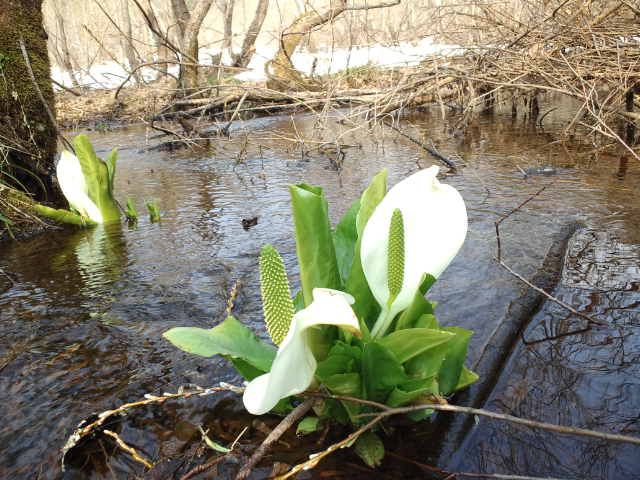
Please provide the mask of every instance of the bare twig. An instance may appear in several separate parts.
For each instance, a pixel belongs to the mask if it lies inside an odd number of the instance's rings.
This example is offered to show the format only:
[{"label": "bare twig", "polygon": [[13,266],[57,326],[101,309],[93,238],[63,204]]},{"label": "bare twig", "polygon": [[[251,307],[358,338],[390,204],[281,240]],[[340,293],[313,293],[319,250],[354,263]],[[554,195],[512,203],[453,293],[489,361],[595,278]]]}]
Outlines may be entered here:
[{"label": "bare twig", "polygon": [[130,454],[134,460],[143,465],[148,469],[153,469],[153,464],[142,456],[137,450],[125,443],[120,436],[116,433],[110,430],[103,430],[103,433],[113,438],[120,449]]},{"label": "bare twig", "polygon": [[251,471],[278,440],[294,423],[308,412],[314,405],[316,399],[309,398],[292,410],[270,433],[238,473],[235,480],[243,480],[248,477]]}]

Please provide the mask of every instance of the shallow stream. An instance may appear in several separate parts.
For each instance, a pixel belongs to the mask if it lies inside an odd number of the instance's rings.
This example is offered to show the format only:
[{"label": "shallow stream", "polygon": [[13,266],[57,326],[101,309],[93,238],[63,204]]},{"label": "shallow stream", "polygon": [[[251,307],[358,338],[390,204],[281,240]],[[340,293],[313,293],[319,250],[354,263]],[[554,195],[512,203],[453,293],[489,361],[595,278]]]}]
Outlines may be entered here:
[{"label": "shallow stream", "polygon": [[[257,254],[263,243],[272,243],[281,251],[295,284],[295,248],[286,184],[304,182],[324,187],[334,223],[379,169],[388,168],[391,185],[417,169],[438,163],[420,148],[391,131],[357,131],[343,134],[344,158],[338,160],[330,147],[303,155],[294,138],[314,139],[321,126],[310,116],[250,120],[207,153],[148,151],[150,133],[139,127],[89,133],[100,155],[117,146],[121,153],[116,177],[118,197],[133,196],[142,212],[144,199],[158,199],[163,221],[153,225],[143,216],[135,228],[119,225],[80,231],[70,229],[0,246],[0,266],[13,280],[0,277],[0,479],[60,478],[60,450],[77,424],[90,415],[155,392],[176,391],[180,385],[240,381],[224,360],[196,358],[178,351],[160,336],[173,325],[211,326],[222,319],[229,291],[237,279],[242,282],[234,313],[263,336],[257,274]],[[453,135],[435,111],[409,118],[406,129],[432,139],[443,153],[459,155],[460,172],[441,178],[460,190],[468,206],[471,230],[460,254],[430,292],[441,322],[475,329],[468,360],[473,366],[501,323],[512,321],[511,312],[526,288],[493,260],[496,250],[494,222],[546,185],[546,189],[501,224],[503,261],[526,278],[535,277],[562,228],[577,220],[584,227],[572,236],[555,296],[611,325],[584,330],[582,322],[550,301],[531,313],[530,321],[514,345],[493,346],[508,351],[485,407],[520,416],[599,430],[640,436],[640,165],[632,159],[622,173],[617,158],[585,154],[588,147],[553,143],[553,136],[525,121],[504,116],[480,116],[464,141]],[[639,447],[546,433],[479,418],[448,451],[418,423],[390,441],[384,468],[376,474],[361,466],[356,457],[344,452],[305,477],[425,478],[429,473],[420,462],[454,471],[491,472],[566,478],[640,478]],[[123,439],[154,460],[186,455],[199,440],[198,424],[222,433],[218,440],[229,443],[245,425],[259,428],[234,400],[178,401],[132,413],[117,426]],[[64,474],[69,478],[123,478],[143,474],[142,466],[96,441],[94,456]],[[305,459],[305,450],[284,448],[271,459],[291,464]],[[520,169],[553,166],[553,174],[523,176]],[[562,127],[561,111],[545,118],[548,131]],[[348,130],[328,118],[324,137]],[[245,230],[242,220],[257,217],[257,225]]]}]

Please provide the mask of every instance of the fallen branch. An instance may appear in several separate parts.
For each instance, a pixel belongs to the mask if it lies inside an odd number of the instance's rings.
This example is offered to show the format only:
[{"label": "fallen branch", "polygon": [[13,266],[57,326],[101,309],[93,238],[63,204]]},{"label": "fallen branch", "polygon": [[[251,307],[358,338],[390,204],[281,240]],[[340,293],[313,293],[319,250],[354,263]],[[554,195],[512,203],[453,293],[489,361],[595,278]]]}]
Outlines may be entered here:
[{"label": "fallen branch", "polygon": [[130,454],[134,460],[143,465],[149,469],[153,468],[153,464],[142,456],[137,450],[125,443],[120,436],[116,433],[110,430],[103,430],[103,433],[113,438],[120,449]]},{"label": "fallen branch", "polygon": [[275,427],[256,450],[247,462],[236,475],[235,480],[244,480],[248,477],[252,470],[272,447],[288,429],[307,413],[313,406],[315,402],[314,398],[309,398],[295,408]]}]

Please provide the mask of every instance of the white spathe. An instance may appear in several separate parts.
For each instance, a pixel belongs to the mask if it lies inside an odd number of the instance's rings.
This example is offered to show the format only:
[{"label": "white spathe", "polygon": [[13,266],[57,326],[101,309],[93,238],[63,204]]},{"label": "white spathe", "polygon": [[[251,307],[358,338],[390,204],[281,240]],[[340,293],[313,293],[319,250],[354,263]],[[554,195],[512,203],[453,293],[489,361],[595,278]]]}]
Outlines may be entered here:
[{"label": "white spathe", "polygon": [[96,204],[88,197],[88,191],[84,175],[78,158],[72,153],[65,150],[62,153],[56,167],[56,175],[61,189],[70,206],[82,216],[86,217],[96,223],[103,223],[103,216]]},{"label": "white spathe", "polygon": [[[417,172],[391,188],[370,217],[363,231],[361,243],[361,260],[364,274],[374,296],[382,308],[382,312],[372,331],[372,335],[378,337],[384,334],[396,314],[408,307],[420,286],[424,273],[438,278],[459,251],[465,239],[468,224],[465,204],[459,192],[452,186],[440,183],[436,177],[439,171],[437,165]],[[391,219],[394,209],[399,209],[403,215],[405,251],[403,284],[400,292],[391,305],[388,305],[390,295],[388,285],[388,238]]]},{"label": "white spathe", "polygon": [[270,372],[257,377],[248,384],[244,392],[243,401],[247,411],[255,415],[259,415],[270,412],[281,399],[303,392],[309,388],[314,379],[317,363],[308,344],[308,329],[321,325],[334,325],[360,336],[359,322],[350,305],[354,303],[354,298],[344,292],[316,287],[313,291],[313,302],[307,307],[294,315],[288,332],[278,350]]}]

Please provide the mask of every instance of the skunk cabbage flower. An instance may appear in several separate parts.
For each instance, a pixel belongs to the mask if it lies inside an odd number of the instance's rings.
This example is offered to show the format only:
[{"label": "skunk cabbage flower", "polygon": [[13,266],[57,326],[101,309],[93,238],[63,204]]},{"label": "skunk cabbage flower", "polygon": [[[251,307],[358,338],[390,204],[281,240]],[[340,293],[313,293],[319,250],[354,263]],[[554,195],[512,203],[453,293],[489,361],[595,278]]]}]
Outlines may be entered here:
[{"label": "skunk cabbage flower", "polygon": [[271,371],[254,379],[247,385],[243,398],[244,405],[249,412],[255,415],[261,415],[273,409],[280,400],[289,396],[303,392],[309,388],[313,381],[317,365],[309,344],[309,329],[321,325],[333,325],[338,326],[356,335],[360,335],[359,323],[350,305],[355,302],[352,296],[336,290],[317,288],[313,290],[313,302],[307,307],[294,315],[288,332],[281,344],[271,367]]},{"label": "skunk cabbage flower", "polygon": [[99,207],[88,197],[88,189],[79,159],[75,155],[67,150],[63,151],[56,167],[56,173],[60,187],[70,206],[82,216],[87,218],[96,223],[103,223],[103,217]]},{"label": "skunk cabbage flower", "polygon": [[[372,335],[376,337],[383,336],[396,315],[409,306],[420,287],[425,273],[437,278],[444,271],[462,246],[467,232],[467,216],[464,202],[460,194],[454,187],[440,183],[436,177],[440,168],[434,166],[416,173],[391,188],[370,217],[363,231],[361,246],[361,260],[364,274],[374,296],[382,308],[381,314],[372,330]],[[389,241],[394,230],[400,229],[396,236],[400,241]],[[398,277],[398,267],[403,270]],[[401,278],[401,288],[394,284],[398,284]],[[402,250],[398,254],[398,244]],[[390,262],[392,257],[398,257]]]}]

